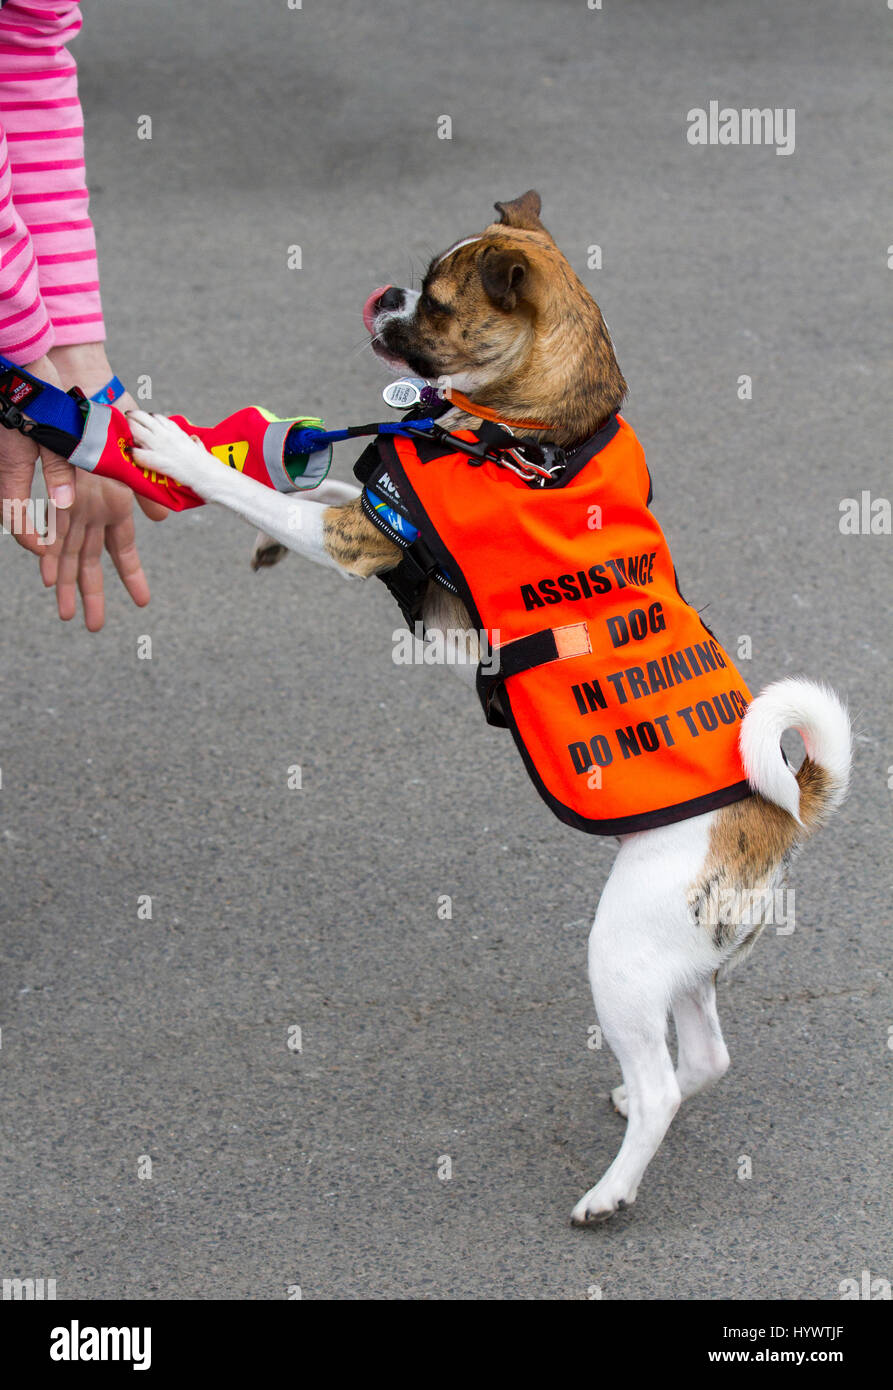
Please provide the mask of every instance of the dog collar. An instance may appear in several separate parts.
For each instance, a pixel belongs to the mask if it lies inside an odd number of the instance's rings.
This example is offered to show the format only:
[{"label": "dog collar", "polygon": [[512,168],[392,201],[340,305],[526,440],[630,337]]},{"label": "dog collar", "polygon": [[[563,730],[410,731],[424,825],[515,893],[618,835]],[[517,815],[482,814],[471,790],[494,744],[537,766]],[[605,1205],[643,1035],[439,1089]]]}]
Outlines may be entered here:
[{"label": "dog collar", "polygon": [[517,427],[545,430],[553,427],[549,425],[532,419],[519,419],[507,420],[493,409],[474,402],[462,392],[453,389],[443,393],[445,397],[454,406],[477,418],[512,427]]}]

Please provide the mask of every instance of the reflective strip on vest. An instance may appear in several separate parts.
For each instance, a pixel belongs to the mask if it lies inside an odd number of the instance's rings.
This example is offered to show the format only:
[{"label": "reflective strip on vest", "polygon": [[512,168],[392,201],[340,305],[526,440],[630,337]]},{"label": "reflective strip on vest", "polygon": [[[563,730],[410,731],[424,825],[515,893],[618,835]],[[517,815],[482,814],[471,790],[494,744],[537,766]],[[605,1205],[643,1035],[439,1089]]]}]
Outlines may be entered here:
[{"label": "reflective strip on vest", "polygon": [[[738,747],[739,724],[751,696],[728,656],[678,590],[673,562],[660,526],[649,509],[650,479],[641,447],[631,427],[618,416],[617,427],[580,467],[571,462],[557,486],[531,488],[510,471],[491,462],[472,468],[463,454],[420,455],[412,439],[398,437],[379,443],[381,457],[412,519],[440,565],[451,575],[476,627],[486,633],[495,663],[504,649],[507,675],[478,668],[478,691],[487,710],[495,693],[530,776],[550,808],[565,823],[591,833],[621,835],[689,818],[750,795]],[[509,643],[533,638],[511,658]],[[541,663],[523,670],[527,658]]]}]

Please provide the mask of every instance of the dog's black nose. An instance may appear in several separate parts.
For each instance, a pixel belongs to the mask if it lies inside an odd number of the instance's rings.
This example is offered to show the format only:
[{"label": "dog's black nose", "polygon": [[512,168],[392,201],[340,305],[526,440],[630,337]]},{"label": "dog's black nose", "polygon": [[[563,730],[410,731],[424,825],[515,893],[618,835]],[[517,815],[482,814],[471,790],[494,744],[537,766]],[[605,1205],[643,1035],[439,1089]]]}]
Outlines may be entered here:
[{"label": "dog's black nose", "polygon": [[398,311],[403,307],[404,299],[404,289],[393,286],[389,286],[379,299],[377,305],[377,309],[383,311]]}]

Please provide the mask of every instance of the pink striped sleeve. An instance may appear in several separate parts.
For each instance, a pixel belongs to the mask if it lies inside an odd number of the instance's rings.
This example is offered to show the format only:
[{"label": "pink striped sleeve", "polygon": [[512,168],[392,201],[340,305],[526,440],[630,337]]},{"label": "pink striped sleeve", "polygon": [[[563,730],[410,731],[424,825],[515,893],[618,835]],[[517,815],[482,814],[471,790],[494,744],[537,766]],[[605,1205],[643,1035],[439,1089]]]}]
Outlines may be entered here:
[{"label": "pink striped sleeve", "polygon": [[81,28],[82,18],[77,0],[10,0],[0,12],[0,121],[5,129],[10,158],[14,207],[28,229],[36,258],[39,289],[57,345],[105,340],[101,302],[94,230],[89,215],[84,159],[83,119],[78,96],[76,67],[65,45]]},{"label": "pink striped sleeve", "polygon": [[18,365],[25,365],[41,357],[52,347],[54,340],[52,325],[40,294],[37,266],[30,234],[13,202],[10,164],[5,134],[0,126],[0,352]]}]

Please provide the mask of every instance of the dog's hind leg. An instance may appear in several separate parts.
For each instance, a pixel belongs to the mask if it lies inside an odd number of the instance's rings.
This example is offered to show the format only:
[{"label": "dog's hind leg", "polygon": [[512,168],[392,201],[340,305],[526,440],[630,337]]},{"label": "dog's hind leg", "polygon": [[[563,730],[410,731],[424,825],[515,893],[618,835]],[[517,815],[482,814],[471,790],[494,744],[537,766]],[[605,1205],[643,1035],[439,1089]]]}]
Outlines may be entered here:
[{"label": "dog's hind leg", "polygon": [[729,1055],[723,1038],[716,1005],[715,979],[711,977],[674,999],[672,1007],[676,1029],[678,1046],[676,1077],[683,1100],[716,1083],[726,1072],[730,1063]]},{"label": "dog's hind leg", "polygon": [[[602,1025],[622,1067],[628,1097],[629,1114],[625,1136],[617,1156],[602,1178],[577,1204],[572,1213],[573,1224],[584,1225],[603,1220],[634,1203],[644,1172],[659,1146],[679,1106],[680,1095],[665,1037],[665,1021],[657,1010],[643,1011],[641,998],[630,995],[625,1004],[639,1009],[633,1026],[626,1029],[618,1028],[615,1023]],[[602,1006],[599,1017],[608,1016]]]},{"label": "dog's hind leg", "polygon": [[[677,1055],[676,1078],[682,1101],[718,1082],[731,1064],[722,1034],[716,1006],[715,981],[710,978],[685,991],[673,1000],[672,1008],[677,1038]],[[625,1084],[612,1090],[611,1096],[615,1109],[623,1116],[628,1116],[628,1100]]]},{"label": "dog's hind leg", "polygon": [[706,852],[709,815],[625,839],[598,906],[589,944],[589,968],[594,1001],[604,1035],[618,1059],[623,1073],[625,1097],[628,1119],[622,1147],[601,1180],[577,1204],[571,1216],[576,1225],[603,1220],[634,1201],[645,1169],[657,1150],[681,1102],[682,1092],[667,1045],[667,1018],[670,1006],[716,968],[706,935],[696,927],[688,901],[688,888]]},{"label": "dog's hind leg", "polygon": [[[677,1039],[676,1078],[682,1101],[717,1083],[729,1068],[730,1058],[723,1038],[716,1005],[715,979],[711,977],[687,989],[673,1000],[672,1007]],[[628,1116],[628,1101],[625,1084],[612,1090],[611,1096],[615,1108],[623,1116]]]}]

